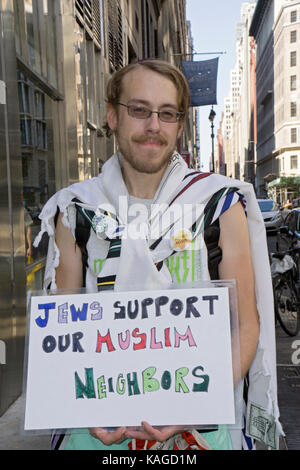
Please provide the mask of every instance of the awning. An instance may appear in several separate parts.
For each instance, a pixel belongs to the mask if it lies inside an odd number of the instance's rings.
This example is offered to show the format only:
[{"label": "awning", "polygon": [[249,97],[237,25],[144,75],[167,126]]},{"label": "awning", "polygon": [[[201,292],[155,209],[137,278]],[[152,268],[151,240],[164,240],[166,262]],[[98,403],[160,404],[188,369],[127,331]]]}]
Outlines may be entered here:
[{"label": "awning", "polygon": [[282,177],[275,179],[267,184],[268,188],[277,187],[290,187],[300,185],[300,177]]}]

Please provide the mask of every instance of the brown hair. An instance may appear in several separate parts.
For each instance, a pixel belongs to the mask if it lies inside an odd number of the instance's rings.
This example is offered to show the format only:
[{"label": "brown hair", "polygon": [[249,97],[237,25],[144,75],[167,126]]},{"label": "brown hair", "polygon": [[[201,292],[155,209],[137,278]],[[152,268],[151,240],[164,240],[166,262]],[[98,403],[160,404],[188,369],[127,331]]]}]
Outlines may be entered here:
[{"label": "brown hair", "polygon": [[[174,84],[178,93],[178,111],[183,112],[182,121],[187,112],[190,102],[189,86],[185,77],[179,69],[166,61],[154,59],[147,59],[138,62],[132,63],[115,72],[110,79],[107,86],[107,102],[115,106],[119,103],[122,90],[122,85],[123,77],[131,71],[141,67],[144,67],[162,75],[166,78],[170,79]],[[107,138],[111,136],[112,132],[107,123],[103,127],[106,131]]]}]

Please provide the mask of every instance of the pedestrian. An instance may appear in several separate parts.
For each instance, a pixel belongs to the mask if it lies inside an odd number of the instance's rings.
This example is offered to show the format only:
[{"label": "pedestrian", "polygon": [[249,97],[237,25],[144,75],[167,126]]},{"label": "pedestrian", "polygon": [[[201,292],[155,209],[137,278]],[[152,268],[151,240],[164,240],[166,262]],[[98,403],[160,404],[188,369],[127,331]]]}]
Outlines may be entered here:
[{"label": "pedestrian", "polygon": [[[178,271],[175,276],[170,267],[170,260],[201,236],[205,243],[197,245],[197,280],[220,279],[235,279],[237,283],[241,374],[248,392],[245,406],[246,430],[229,430],[223,426],[209,432],[194,431],[187,433],[173,425],[158,429],[145,422],[139,430],[120,428],[111,432],[100,428],[55,435],[52,447],[72,449],[126,449],[159,446],[173,446],[174,435],[179,442],[191,440],[197,448],[226,449],[253,448],[253,438],[263,436],[275,448],[281,429],[278,419],[272,289],[264,225],[251,185],[215,174],[197,172],[189,168],[175,149],[182,132],[189,105],[188,84],[179,69],[161,60],[146,60],[125,66],[111,77],[107,90],[107,133],[115,135],[119,150],[105,163],[99,176],[71,186],[56,193],[45,206],[41,215],[42,227],[37,243],[43,231],[47,231],[50,237],[44,287],[54,289],[75,289],[84,286],[90,291],[113,289],[124,290],[168,289],[174,281],[183,288],[185,284],[184,276]],[[162,237],[159,226],[155,240],[146,231],[165,216],[159,217],[150,210],[154,203],[162,205],[165,211],[174,204],[184,207],[196,202],[202,204],[204,209],[201,216],[177,234],[168,227],[170,237]],[[128,203],[129,208],[138,203],[146,208],[146,223],[139,224],[127,217],[129,212],[120,201]],[[212,266],[209,247],[210,239],[217,236],[217,265]],[[79,228],[79,219],[90,222],[85,243]],[[134,239],[128,235],[134,227],[139,229],[139,236]],[[101,259],[101,270],[95,272],[96,261]],[[266,423],[263,431],[261,422]]]}]

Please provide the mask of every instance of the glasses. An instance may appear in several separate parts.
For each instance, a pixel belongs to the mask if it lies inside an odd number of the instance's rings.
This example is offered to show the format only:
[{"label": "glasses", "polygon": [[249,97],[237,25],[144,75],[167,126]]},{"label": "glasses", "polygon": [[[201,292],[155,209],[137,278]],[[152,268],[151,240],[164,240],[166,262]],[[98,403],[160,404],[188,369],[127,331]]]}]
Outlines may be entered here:
[{"label": "glasses", "polygon": [[128,105],[121,103],[116,103],[127,108],[128,114],[131,117],[138,119],[146,119],[150,117],[154,113],[156,113],[161,121],[169,123],[175,123],[185,114],[171,109],[163,109],[159,111],[153,111],[146,107],[141,105]]}]

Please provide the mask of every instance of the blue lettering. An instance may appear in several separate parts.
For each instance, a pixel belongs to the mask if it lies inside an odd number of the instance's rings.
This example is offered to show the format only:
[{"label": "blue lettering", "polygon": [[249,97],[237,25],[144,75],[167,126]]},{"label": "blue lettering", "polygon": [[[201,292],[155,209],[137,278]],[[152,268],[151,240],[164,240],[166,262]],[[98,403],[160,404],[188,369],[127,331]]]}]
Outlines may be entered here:
[{"label": "blue lettering", "polygon": [[49,315],[49,310],[53,309],[57,306],[56,305],[55,303],[49,303],[45,304],[38,304],[38,309],[41,310],[45,310],[45,318],[40,317],[36,318],[35,322],[39,327],[43,328],[47,326]]}]

